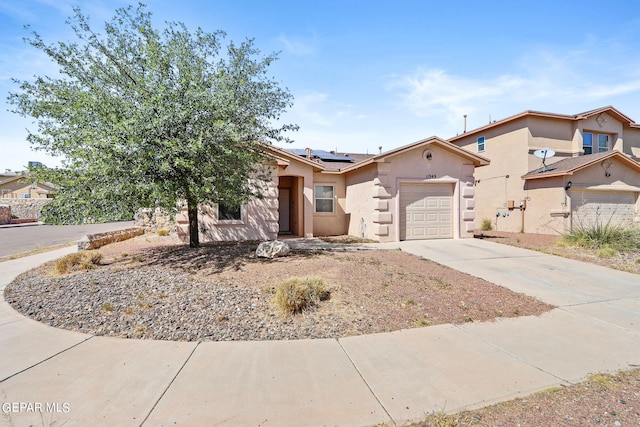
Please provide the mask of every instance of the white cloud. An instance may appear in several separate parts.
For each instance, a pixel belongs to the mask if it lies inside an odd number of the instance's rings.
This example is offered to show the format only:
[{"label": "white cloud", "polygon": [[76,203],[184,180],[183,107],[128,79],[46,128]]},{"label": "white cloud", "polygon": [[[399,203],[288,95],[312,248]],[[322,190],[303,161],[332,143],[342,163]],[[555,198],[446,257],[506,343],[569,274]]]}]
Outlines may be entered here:
[{"label": "white cloud", "polygon": [[338,126],[340,122],[348,121],[356,119],[362,119],[367,116],[363,113],[353,113],[354,106],[335,101],[326,93],[318,92],[311,92],[295,98],[293,107],[288,111],[294,121],[297,120],[300,124],[305,126],[334,127]]},{"label": "white cloud", "polygon": [[636,71],[638,67],[633,56],[626,58],[594,55],[591,49],[582,47],[569,51],[557,52],[552,49],[542,49],[525,54],[511,67],[507,64],[508,71],[503,74],[487,77],[470,75],[454,74],[442,69],[420,69],[408,75],[395,77],[388,88],[401,94],[402,106],[418,117],[439,118],[451,124],[461,124],[463,114],[480,115],[483,119],[492,113],[497,119],[529,109],[540,109],[553,112],[574,113],[606,105],[616,105],[616,97],[623,97],[640,92],[640,76]]},{"label": "white cloud", "polygon": [[281,34],[277,39],[278,42],[284,46],[284,51],[290,54],[298,56],[310,56],[316,54],[316,44],[313,38],[311,41],[301,38],[288,36]]}]

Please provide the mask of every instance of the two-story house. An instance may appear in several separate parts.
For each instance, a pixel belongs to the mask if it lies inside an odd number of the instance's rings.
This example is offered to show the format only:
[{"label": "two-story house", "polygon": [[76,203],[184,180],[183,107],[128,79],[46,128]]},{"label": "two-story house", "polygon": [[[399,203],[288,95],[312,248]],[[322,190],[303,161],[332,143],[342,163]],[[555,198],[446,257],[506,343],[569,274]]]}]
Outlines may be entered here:
[{"label": "two-story house", "polygon": [[611,106],[573,115],[527,111],[492,123],[449,139],[453,144],[489,159],[491,165],[476,169],[475,177],[475,198],[476,228],[490,219],[494,229],[502,231],[553,234],[561,233],[573,227],[609,222],[627,225],[640,224],[640,125]]}]

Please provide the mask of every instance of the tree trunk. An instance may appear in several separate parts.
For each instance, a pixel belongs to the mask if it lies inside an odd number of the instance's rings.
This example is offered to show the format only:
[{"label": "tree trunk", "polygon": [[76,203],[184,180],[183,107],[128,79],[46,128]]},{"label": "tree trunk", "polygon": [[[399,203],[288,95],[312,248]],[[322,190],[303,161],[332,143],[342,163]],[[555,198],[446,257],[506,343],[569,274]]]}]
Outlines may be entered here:
[{"label": "tree trunk", "polygon": [[198,215],[198,207],[196,202],[192,199],[187,199],[187,205],[189,224],[189,231],[190,239],[189,244],[191,248],[198,248],[200,245],[199,238]]}]

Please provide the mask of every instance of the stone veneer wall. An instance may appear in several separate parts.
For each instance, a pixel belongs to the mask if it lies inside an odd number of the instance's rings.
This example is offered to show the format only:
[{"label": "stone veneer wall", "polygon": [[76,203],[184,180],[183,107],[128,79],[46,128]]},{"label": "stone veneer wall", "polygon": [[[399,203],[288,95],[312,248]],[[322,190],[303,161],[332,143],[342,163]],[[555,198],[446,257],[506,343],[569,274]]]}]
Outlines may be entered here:
[{"label": "stone veneer wall", "polygon": [[0,225],[7,224],[11,223],[11,207],[6,205],[0,205]]},{"label": "stone veneer wall", "polygon": [[144,229],[135,227],[137,228],[131,228],[103,233],[89,234],[83,237],[77,244],[78,249],[79,251],[96,249],[108,244],[123,241],[144,234]]},{"label": "stone veneer wall", "polygon": [[39,219],[42,208],[54,199],[48,198],[28,198],[24,199],[8,198],[0,198],[0,204],[11,206],[11,213],[21,219]]},{"label": "stone veneer wall", "polygon": [[176,230],[176,225],[175,220],[172,219],[168,212],[160,208],[141,208],[134,214],[134,226],[143,228],[145,232],[155,233],[158,229],[165,229],[172,233]]}]

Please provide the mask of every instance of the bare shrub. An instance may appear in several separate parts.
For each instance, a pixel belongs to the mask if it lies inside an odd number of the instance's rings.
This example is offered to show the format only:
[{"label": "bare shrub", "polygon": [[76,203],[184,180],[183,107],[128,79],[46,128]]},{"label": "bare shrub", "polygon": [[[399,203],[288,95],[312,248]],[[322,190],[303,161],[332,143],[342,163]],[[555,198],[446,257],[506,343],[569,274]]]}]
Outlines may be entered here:
[{"label": "bare shrub", "polygon": [[276,287],[274,298],[275,303],[282,313],[286,315],[299,313],[307,309],[319,304],[319,302],[329,298],[330,292],[321,277],[313,276],[295,277],[288,278],[280,282]]},{"label": "bare shrub", "polygon": [[53,270],[56,275],[64,275],[76,271],[81,271],[88,270],[101,263],[102,259],[102,254],[98,251],[86,251],[82,252],[72,253],[60,258],[55,262]]}]

